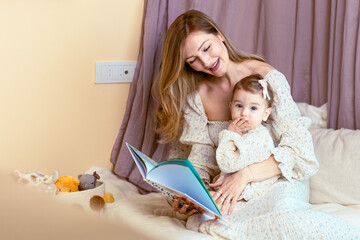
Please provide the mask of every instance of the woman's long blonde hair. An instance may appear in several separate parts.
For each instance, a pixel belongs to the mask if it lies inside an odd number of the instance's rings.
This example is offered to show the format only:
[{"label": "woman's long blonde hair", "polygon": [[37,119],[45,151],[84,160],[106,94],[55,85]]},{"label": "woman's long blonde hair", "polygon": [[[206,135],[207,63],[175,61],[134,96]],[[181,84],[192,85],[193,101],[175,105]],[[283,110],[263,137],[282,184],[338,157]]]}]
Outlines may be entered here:
[{"label": "woman's long blonde hair", "polygon": [[165,143],[170,142],[179,136],[180,131],[182,127],[183,110],[186,103],[188,95],[194,93],[197,89],[199,82],[211,78],[212,76],[194,70],[186,63],[184,53],[185,40],[190,33],[197,31],[202,31],[206,33],[219,34],[224,37],[224,43],[228,51],[229,59],[235,62],[241,62],[248,59],[255,59],[260,61],[264,61],[261,57],[237,52],[234,46],[232,45],[223,31],[209,16],[199,11],[194,10],[190,10],[177,17],[168,30],[165,37],[163,47],[161,68],[158,83],[159,105],[157,109],[156,116],[158,125],[156,131],[165,137],[158,142]]}]

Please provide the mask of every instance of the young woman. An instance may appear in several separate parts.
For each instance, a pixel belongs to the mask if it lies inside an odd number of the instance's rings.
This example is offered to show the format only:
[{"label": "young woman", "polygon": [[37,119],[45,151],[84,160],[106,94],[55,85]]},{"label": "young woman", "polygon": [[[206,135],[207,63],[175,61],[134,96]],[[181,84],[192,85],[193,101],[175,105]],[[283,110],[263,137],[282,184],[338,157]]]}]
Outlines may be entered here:
[{"label": "young woman", "polygon": [[[165,136],[162,142],[169,142],[179,139],[182,144],[191,146],[188,158],[208,185],[218,189],[212,196],[223,212],[227,209],[224,219],[233,223],[230,227],[222,225],[216,220],[203,220],[200,213],[195,214],[195,209],[189,210],[187,204],[180,207],[178,201],[173,202],[173,210],[190,215],[186,225],[192,228],[219,238],[236,239],[354,239],[360,235],[360,228],[327,214],[309,210],[310,206],[307,200],[309,194],[307,181],[318,169],[318,163],[314,153],[312,139],[308,130],[310,120],[301,116],[299,111],[290,94],[290,88],[284,75],[265,62],[262,58],[237,52],[221,29],[215,22],[202,12],[191,10],[179,16],[172,24],[166,34],[163,47],[163,56],[159,82],[160,104],[156,114],[159,124],[158,132]],[[272,121],[268,128],[277,146],[269,158],[242,169],[219,181],[214,181],[219,172],[215,157],[215,150],[217,146],[219,132],[226,128],[231,116],[228,106],[233,88],[237,80],[253,74],[260,74],[274,91],[274,103],[272,109]],[[248,183],[266,180],[280,174],[282,179],[278,181],[259,197],[246,202],[237,201]],[[240,120],[235,124],[239,131],[244,132],[251,128],[245,120]]]}]

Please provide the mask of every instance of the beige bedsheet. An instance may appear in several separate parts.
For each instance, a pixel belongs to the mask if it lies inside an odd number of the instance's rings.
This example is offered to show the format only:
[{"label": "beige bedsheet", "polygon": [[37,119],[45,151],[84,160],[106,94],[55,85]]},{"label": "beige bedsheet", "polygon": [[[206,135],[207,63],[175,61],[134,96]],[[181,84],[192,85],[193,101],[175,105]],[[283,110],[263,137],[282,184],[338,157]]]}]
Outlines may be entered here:
[{"label": "beige bedsheet", "polygon": [[[135,186],[128,182],[119,178],[106,169],[98,167],[92,167],[85,173],[92,173],[96,171],[101,177],[101,181],[105,182],[105,191],[113,193],[115,202],[106,204],[103,213],[99,214],[91,210],[80,209],[77,203],[67,202],[42,194],[34,193],[34,189],[23,186],[15,181],[9,181],[9,174],[0,173],[0,180],[2,191],[0,199],[0,239],[84,239],[88,240],[95,239],[142,239],[165,240],[172,239],[176,240],[193,239],[214,239],[207,235],[187,230],[184,221],[177,218],[166,200],[161,193],[153,193],[146,195],[140,195]],[[333,203],[314,205],[314,209],[332,213],[350,221],[360,226],[360,209],[355,206],[351,207]]]},{"label": "beige bedsheet", "polygon": [[[92,167],[86,172],[91,173],[96,170],[100,175],[105,183],[106,191],[113,192],[116,202],[106,205],[104,213],[102,217],[110,220],[118,224],[125,223],[131,226],[141,234],[145,234],[152,239],[209,239],[213,239],[212,237],[199,233],[190,231],[185,228],[185,222],[176,217],[175,214],[161,193],[153,193],[146,195],[140,195],[132,184],[118,178],[106,169],[96,167]],[[348,220],[360,226],[360,209],[356,208],[357,206],[350,207],[334,203],[329,203],[325,204],[317,204],[313,206],[313,209],[331,213]]]}]

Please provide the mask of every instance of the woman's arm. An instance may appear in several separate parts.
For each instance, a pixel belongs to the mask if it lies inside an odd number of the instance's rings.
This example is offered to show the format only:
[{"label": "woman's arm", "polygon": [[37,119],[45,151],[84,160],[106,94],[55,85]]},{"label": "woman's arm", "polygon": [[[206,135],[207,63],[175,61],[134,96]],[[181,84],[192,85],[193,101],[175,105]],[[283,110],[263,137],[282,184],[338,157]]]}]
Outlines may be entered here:
[{"label": "woman's arm", "polygon": [[271,152],[278,163],[279,161],[279,167],[284,177],[290,181],[293,179],[304,180],[308,179],[317,172],[319,166],[315,154],[311,135],[308,129],[311,124],[310,118],[302,117],[298,108],[291,95],[290,87],[284,75],[275,70],[268,73],[264,78],[272,89],[274,93],[274,103],[272,109],[272,113],[273,121],[270,127],[276,142],[278,143],[277,147]]},{"label": "woman's arm", "polygon": [[249,167],[253,177],[252,176],[253,182],[256,182],[263,181],[275,176],[281,174],[281,171],[279,167],[278,168],[279,164],[276,160],[272,154],[269,158],[262,162],[252,164]]},{"label": "woman's arm", "polygon": [[254,182],[266,180],[277,175],[282,174],[278,166],[279,164],[272,155],[263,162],[255,163],[232,174],[222,180],[212,184],[210,184],[210,187],[220,187],[220,189],[212,196],[217,205],[221,207],[220,211],[223,213],[227,208],[230,205],[228,212],[229,216],[235,207],[238,200],[243,191],[248,184],[254,181]]}]

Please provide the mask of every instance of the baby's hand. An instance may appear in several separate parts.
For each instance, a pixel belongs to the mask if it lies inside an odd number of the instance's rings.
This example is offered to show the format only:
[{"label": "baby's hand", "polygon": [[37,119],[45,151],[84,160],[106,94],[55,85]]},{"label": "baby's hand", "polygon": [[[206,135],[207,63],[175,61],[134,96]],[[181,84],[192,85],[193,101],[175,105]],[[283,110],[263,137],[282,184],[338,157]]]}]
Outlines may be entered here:
[{"label": "baby's hand", "polygon": [[252,128],[251,127],[248,121],[240,118],[237,118],[229,125],[227,130],[235,132],[241,135],[243,135],[248,131]]}]

